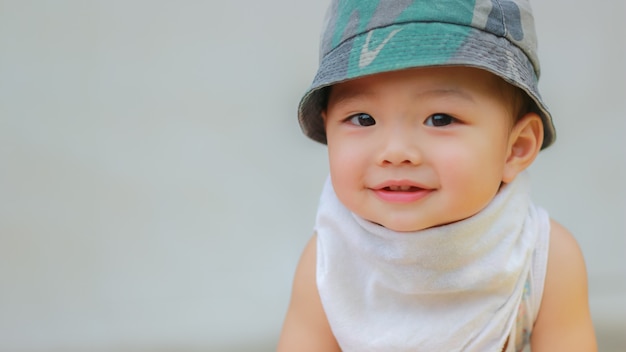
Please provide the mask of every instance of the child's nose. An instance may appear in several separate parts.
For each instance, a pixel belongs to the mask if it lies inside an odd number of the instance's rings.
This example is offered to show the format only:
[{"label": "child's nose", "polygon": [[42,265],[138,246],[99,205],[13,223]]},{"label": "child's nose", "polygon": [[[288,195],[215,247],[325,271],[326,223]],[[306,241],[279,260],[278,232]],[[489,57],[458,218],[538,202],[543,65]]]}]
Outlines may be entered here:
[{"label": "child's nose", "polygon": [[398,166],[403,165],[418,165],[422,163],[423,156],[421,151],[417,142],[417,136],[411,130],[412,129],[402,128],[398,128],[388,135],[383,144],[379,159],[379,164],[382,166],[387,166],[394,165]]}]

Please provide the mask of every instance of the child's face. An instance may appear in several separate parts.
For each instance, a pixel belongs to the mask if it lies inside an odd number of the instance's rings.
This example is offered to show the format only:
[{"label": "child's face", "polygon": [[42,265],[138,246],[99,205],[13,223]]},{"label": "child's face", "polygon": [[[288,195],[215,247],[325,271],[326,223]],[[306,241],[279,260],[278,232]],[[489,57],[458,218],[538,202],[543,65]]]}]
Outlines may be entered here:
[{"label": "child's face", "polygon": [[327,108],[323,114],[327,136],[331,177],[336,194],[345,206],[361,217],[396,231],[415,231],[464,219],[477,213],[491,201],[503,181],[503,172],[510,147],[509,138],[513,123],[511,102],[502,91],[502,83],[490,73],[477,69],[461,67],[444,67],[407,70],[374,75],[334,85],[330,93]]}]

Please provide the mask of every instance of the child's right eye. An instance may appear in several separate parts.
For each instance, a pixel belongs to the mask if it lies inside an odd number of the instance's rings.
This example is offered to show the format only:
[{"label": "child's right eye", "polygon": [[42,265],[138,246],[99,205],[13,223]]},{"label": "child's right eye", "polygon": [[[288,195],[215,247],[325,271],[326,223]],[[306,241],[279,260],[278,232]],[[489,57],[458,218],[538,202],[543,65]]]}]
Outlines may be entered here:
[{"label": "child's right eye", "polygon": [[375,125],[376,123],[375,119],[370,115],[365,113],[361,113],[354,115],[347,119],[347,121],[354,125],[361,126],[365,126],[363,127]]}]

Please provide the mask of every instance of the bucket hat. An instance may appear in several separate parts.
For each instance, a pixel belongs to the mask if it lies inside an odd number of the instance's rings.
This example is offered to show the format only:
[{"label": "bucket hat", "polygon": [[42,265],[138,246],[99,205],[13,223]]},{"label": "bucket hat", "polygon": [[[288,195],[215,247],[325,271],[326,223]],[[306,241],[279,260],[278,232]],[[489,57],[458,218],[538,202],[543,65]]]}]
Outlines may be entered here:
[{"label": "bucket hat", "polygon": [[543,150],[554,142],[556,134],[551,115],[542,99],[537,86],[540,73],[540,67],[537,52],[537,43],[531,7],[527,0],[377,0],[333,0],[327,12],[320,48],[320,64],[312,84],[301,100],[298,109],[298,120],[303,131],[310,139],[326,144],[326,136],[321,112],[325,108],[329,86],[337,83],[373,74],[411,68],[438,66],[465,66],[481,68],[496,75],[525,92],[532,100],[532,110],[541,117],[544,128]]}]

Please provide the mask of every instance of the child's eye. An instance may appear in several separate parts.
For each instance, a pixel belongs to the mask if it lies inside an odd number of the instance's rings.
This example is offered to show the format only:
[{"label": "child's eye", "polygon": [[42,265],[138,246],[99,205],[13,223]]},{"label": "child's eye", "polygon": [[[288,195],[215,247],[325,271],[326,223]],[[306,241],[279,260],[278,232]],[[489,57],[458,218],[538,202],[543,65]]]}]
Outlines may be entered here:
[{"label": "child's eye", "polygon": [[348,121],[352,124],[359,126],[371,126],[376,124],[376,122],[374,118],[370,115],[365,113],[359,113],[348,118]]},{"label": "child's eye", "polygon": [[438,113],[437,113],[430,116],[425,120],[424,124],[428,126],[438,127],[445,126],[451,124],[457,120],[453,117],[446,114]]}]

